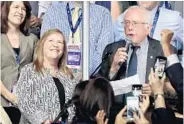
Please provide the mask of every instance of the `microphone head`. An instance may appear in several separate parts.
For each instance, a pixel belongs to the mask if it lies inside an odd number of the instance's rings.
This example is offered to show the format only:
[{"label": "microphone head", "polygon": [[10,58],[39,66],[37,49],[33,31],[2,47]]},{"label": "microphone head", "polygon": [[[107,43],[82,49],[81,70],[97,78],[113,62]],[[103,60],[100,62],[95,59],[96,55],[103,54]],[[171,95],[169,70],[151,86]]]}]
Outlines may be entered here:
[{"label": "microphone head", "polygon": [[132,39],[130,37],[126,37],[125,39],[126,43],[125,47],[126,49],[127,54],[128,52],[129,46],[132,42]]}]

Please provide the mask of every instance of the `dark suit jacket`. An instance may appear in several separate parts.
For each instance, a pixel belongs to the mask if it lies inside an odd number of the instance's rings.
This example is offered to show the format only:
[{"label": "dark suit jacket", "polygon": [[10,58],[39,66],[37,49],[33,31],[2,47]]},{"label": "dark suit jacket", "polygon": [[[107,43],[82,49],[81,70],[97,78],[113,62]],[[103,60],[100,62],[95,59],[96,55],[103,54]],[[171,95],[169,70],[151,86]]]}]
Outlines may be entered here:
[{"label": "dark suit jacket", "polygon": [[[147,61],[146,72],[145,81],[148,82],[148,77],[152,67],[154,66],[154,62],[156,57],[159,56],[163,56],[163,53],[162,48],[160,44],[160,41],[158,41],[149,37],[148,38],[149,44],[147,57]],[[112,65],[113,58],[118,48],[123,47],[124,47],[126,43],[124,40],[120,40],[122,41],[115,42],[107,45],[103,53],[103,58],[104,56],[107,52],[112,53],[108,58],[108,60],[104,62],[103,63],[100,70],[99,69],[99,74],[102,76],[107,78],[108,79],[109,79],[109,75],[108,77],[110,71],[111,63]],[[126,67],[126,63],[127,62],[123,63],[119,70],[117,74],[112,80],[118,80],[124,78],[125,78]]]},{"label": "dark suit jacket", "polygon": [[181,113],[183,113],[183,68],[180,63],[175,63],[177,64],[174,64],[167,68],[166,71],[167,76],[169,79],[171,83],[171,84],[174,88],[178,94],[179,104],[177,106],[178,111]]},{"label": "dark suit jacket", "polygon": [[177,63],[172,65],[166,69],[166,73],[168,77],[169,78],[172,85],[175,89],[178,94],[183,94],[183,68],[180,63]]},{"label": "dark suit jacket", "polygon": [[153,110],[151,118],[152,122],[152,124],[176,124],[176,119],[173,111],[169,109],[165,108],[158,108],[154,110]]}]

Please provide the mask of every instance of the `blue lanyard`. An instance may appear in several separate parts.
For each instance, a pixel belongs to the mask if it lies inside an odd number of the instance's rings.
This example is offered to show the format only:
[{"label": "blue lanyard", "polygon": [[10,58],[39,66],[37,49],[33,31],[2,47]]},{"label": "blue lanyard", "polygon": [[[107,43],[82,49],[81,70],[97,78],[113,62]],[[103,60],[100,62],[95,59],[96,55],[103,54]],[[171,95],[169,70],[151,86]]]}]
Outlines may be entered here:
[{"label": "blue lanyard", "polygon": [[72,37],[74,37],[74,33],[75,33],[82,19],[82,12],[79,17],[80,18],[78,18],[76,23],[74,27],[73,25],[71,12],[69,7],[69,3],[68,2],[66,8],[68,19],[68,23],[69,21],[70,28],[72,32]]},{"label": "blue lanyard", "polygon": [[150,37],[154,37],[153,36],[156,26],[159,16],[160,11],[160,7],[158,7],[157,11],[156,11],[153,23],[152,28],[150,33]]}]

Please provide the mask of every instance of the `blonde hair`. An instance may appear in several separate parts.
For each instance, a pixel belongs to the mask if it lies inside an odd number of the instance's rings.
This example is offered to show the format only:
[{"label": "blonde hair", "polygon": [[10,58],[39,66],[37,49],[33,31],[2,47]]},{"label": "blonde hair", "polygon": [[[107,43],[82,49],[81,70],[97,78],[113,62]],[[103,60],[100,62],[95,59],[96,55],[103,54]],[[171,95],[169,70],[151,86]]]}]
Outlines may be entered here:
[{"label": "blonde hair", "polygon": [[70,76],[73,80],[74,77],[71,70],[66,66],[67,51],[66,42],[65,38],[63,34],[60,30],[56,29],[51,29],[44,33],[40,40],[37,42],[35,51],[34,56],[33,64],[35,68],[35,69],[37,72],[41,72],[42,74],[42,69],[44,68],[43,65],[44,58],[42,57],[44,57],[43,52],[43,47],[46,40],[49,35],[56,33],[58,33],[62,35],[64,40],[63,42],[64,44],[63,54],[60,59],[59,58],[58,65],[59,71],[65,74]]}]

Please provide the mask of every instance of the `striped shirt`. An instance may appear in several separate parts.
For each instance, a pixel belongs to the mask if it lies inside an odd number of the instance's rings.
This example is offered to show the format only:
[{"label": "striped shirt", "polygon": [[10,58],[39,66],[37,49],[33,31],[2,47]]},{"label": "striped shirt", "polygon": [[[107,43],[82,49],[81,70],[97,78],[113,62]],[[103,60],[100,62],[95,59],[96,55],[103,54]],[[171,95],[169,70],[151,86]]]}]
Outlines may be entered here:
[{"label": "striped shirt", "polygon": [[[91,3],[90,6],[90,28],[89,45],[90,49],[89,54],[89,73],[91,74],[100,63],[101,61],[103,51],[107,44],[108,44],[114,41],[114,38],[112,21],[110,13],[107,9],[101,6],[96,5]],[[68,43],[70,31],[70,27],[69,24],[66,10],[66,6],[67,2],[60,2],[57,4],[55,4],[50,7],[47,11],[44,16],[41,32],[41,37],[43,34],[43,33],[50,29],[52,29],[56,28],[60,30],[64,33],[66,40],[67,44]],[[69,4],[71,11],[74,7],[74,4],[71,0],[69,3]],[[80,23],[79,28],[80,28],[80,32],[82,32],[82,23]],[[82,33],[80,33],[81,38],[80,38],[82,41]]]}]

